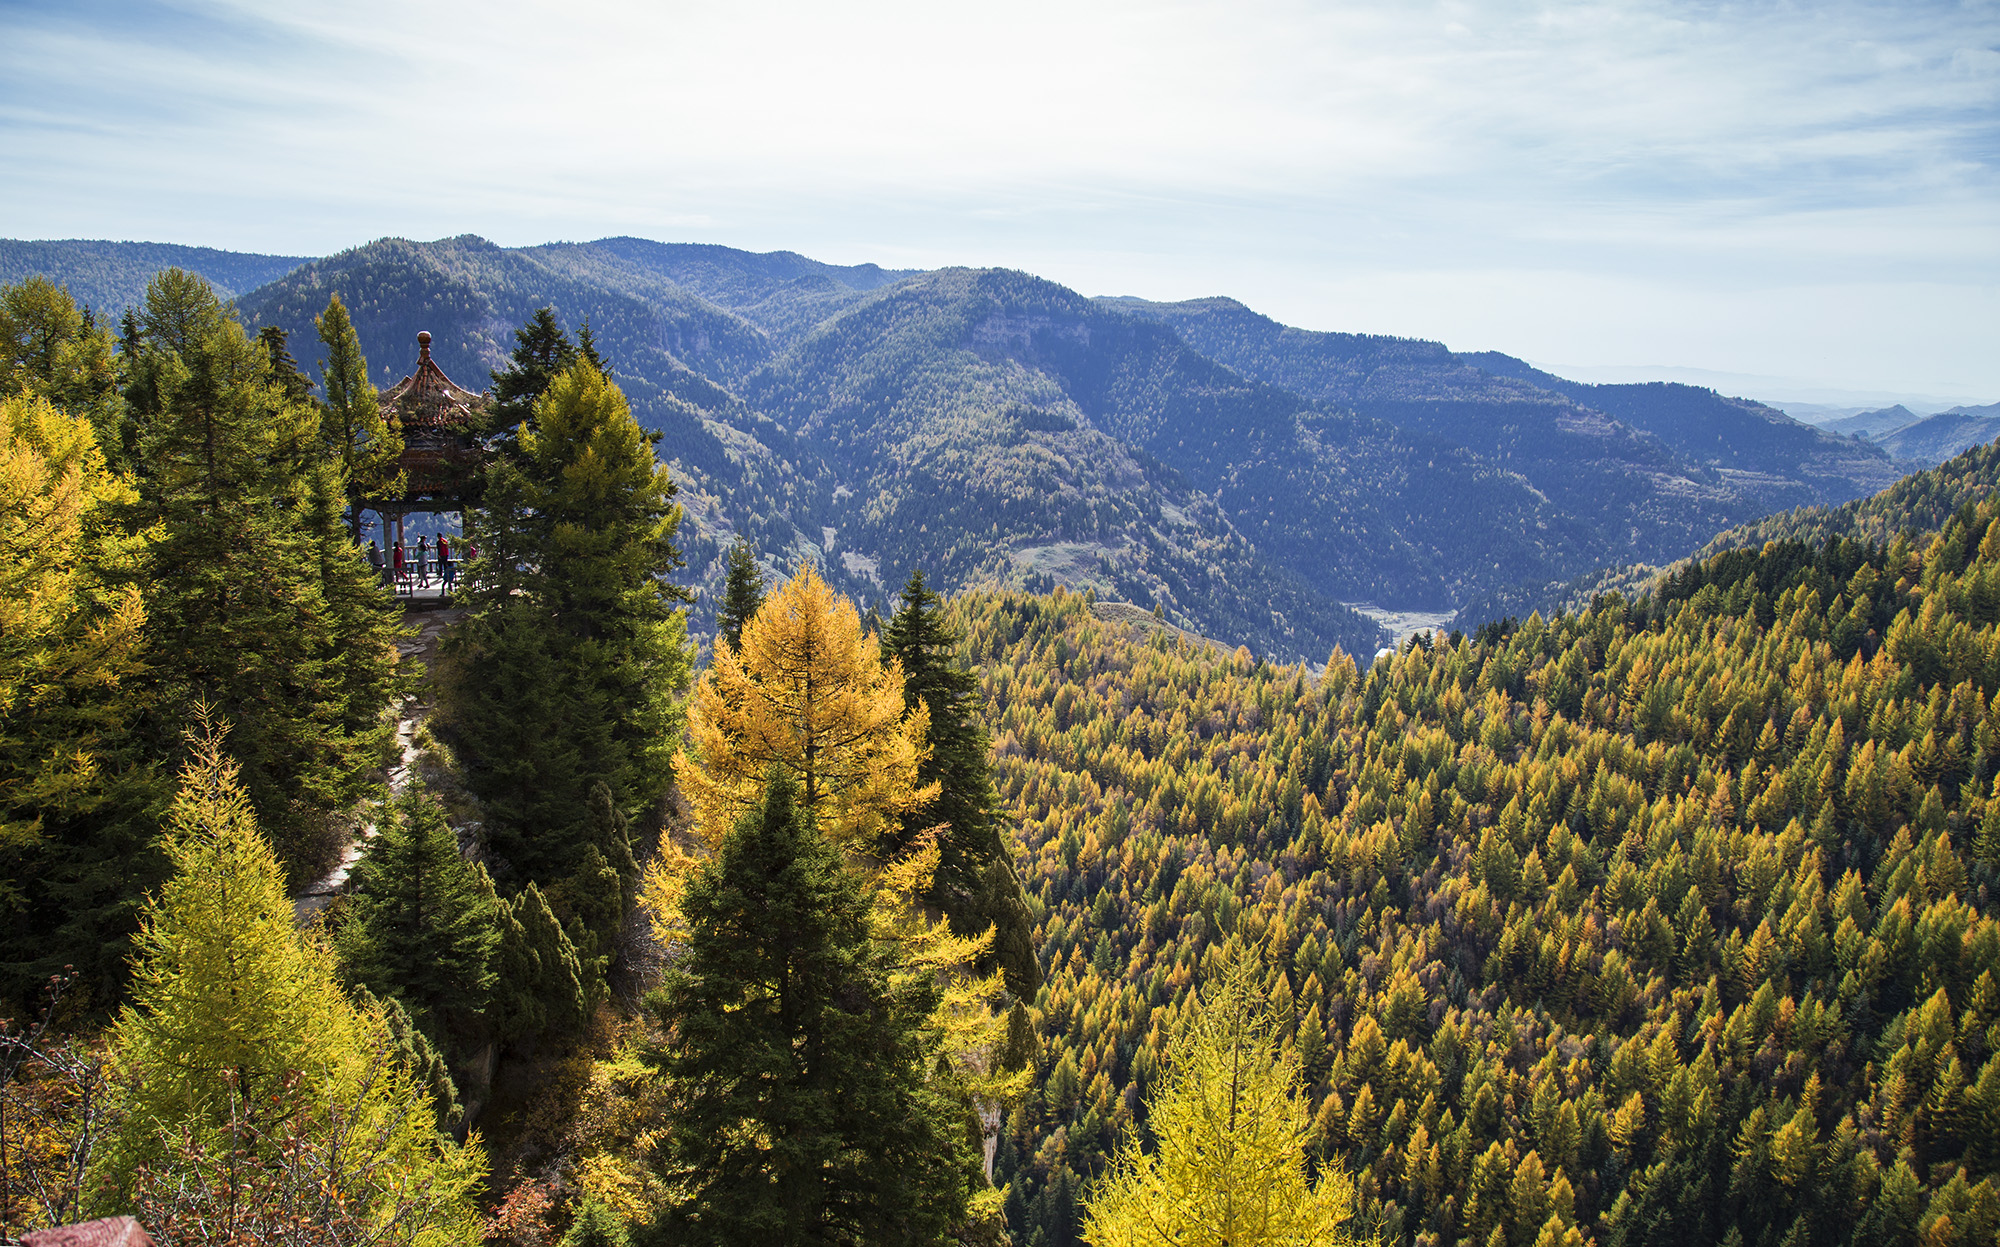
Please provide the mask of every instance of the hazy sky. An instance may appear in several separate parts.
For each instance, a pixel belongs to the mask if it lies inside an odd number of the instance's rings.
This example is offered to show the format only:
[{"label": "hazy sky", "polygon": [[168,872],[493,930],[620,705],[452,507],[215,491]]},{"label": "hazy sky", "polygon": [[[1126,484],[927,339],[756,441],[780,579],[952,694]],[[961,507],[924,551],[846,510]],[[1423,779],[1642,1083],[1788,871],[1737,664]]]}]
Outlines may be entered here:
[{"label": "hazy sky", "polygon": [[1298,326],[1440,338],[1460,349],[1500,349],[1582,374],[1638,367],[1708,370],[1724,388],[1775,398],[1838,390],[2000,400],[2000,0],[1953,3],[1094,3],[667,3],[165,0],[0,1],[0,237],[146,239],[292,254],[323,254],[380,237],[476,233],[509,245],[625,234],[801,252],[836,263],[1017,266],[1090,293],[1173,299],[1224,293]]}]

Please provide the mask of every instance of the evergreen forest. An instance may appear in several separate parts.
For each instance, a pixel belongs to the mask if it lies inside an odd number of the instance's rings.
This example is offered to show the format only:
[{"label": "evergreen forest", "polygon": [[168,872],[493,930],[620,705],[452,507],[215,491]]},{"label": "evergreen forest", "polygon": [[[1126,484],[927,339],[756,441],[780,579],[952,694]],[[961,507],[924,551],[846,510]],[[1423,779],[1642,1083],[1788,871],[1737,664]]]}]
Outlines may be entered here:
[{"label": "evergreen forest", "polygon": [[[627,380],[628,327],[528,308],[477,386],[479,473],[449,594],[400,594],[363,554],[364,512],[406,488],[404,425],[340,290],[265,321],[187,269],[162,270],[115,324],[42,277],[0,287],[0,1065],[0,1238],[100,1217],[135,1216],[160,1244],[920,1244],[1508,1247],[1994,1243],[2000,1227],[2000,741],[2000,455],[1983,446],[1859,501],[1813,498],[1639,576],[1601,576],[1573,606],[1300,657],[1301,628],[1261,622],[1273,605],[1215,568],[1298,586],[1321,514],[1367,526],[1387,515],[1344,460],[1292,452],[1333,443],[1403,457],[1444,445],[1184,354],[1165,325],[1179,317],[1243,363],[1336,389],[1370,352],[1430,356],[1416,346],[1277,336],[1226,307],[1118,310],[1015,275],[785,271],[749,279],[728,255],[677,259],[719,299],[799,283],[743,350],[727,405],[771,436],[847,447],[904,487],[872,500],[883,536],[939,523],[980,474],[923,477],[863,435],[862,411],[923,443],[940,408],[981,447],[998,427],[962,385],[983,367],[1021,437],[1070,437],[1075,469],[1140,475],[1155,494],[1056,495],[1077,535],[1206,505],[1217,537],[1145,547],[1154,579],[1005,575],[963,515],[949,547],[878,545],[877,595],[767,523],[720,528],[722,475],[693,483]],[[935,348],[1002,304],[1040,317],[944,368]],[[1438,450],[1436,482],[1479,482],[1496,523],[1533,520],[1504,481]],[[1491,398],[1503,364],[1430,359],[1425,366]],[[1196,570],[1240,601],[1196,613],[1171,576]],[[1468,586],[1400,534],[1412,584]],[[1010,351],[1068,387],[1019,396]],[[1686,397],[1614,394],[1636,422]],[[1272,549],[1255,515],[1298,527]],[[1082,355],[1066,324],[1119,353]]]}]

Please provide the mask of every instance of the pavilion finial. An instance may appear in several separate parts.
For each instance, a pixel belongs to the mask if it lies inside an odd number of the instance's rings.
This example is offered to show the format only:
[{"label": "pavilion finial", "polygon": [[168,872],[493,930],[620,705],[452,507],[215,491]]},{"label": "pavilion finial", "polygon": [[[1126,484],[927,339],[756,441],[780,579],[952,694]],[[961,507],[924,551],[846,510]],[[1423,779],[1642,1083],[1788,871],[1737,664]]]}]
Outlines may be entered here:
[{"label": "pavilion finial", "polygon": [[431,335],[428,331],[419,331],[417,338],[420,351],[420,365],[429,360]]}]

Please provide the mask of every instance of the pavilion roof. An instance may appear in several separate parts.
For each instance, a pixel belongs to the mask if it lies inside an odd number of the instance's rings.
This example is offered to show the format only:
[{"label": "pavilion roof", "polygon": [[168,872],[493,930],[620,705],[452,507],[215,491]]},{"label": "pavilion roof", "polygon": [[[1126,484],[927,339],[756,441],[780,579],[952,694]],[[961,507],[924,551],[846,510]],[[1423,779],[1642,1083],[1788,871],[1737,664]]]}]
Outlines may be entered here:
[{"label": "pavilion roof", "polygon": [[418,333],[419,357],[415,371],[379,395],[383,418],[400,429],[405,447],[398,461],[405,483],[401,498],[379,500],[390,505],[423,509],[458,505],[471,500],[477,487],[477,469],[485,454],[478,440],[484,424],[483,413],[490,399],[454,384],[431,357],[429,332]]},{"label": "pavilion roof", "polygon": [[431,356],[429,331],[418,333],[419,358],[416,370],[379,395],[384,417],[403,421],[407,438],[412,425],[478,427],[478,412],[487,402],[485,396],[455,385]]}]

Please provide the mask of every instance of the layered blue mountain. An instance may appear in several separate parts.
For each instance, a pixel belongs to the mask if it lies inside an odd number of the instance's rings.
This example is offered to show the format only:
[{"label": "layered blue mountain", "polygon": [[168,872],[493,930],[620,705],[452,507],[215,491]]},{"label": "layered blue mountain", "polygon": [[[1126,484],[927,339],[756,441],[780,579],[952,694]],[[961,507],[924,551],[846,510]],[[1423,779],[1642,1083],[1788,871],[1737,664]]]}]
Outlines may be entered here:
[{"label": "layered blue mountain", "polygon": [[2000,403],[1978,407],[1956,407],[1907,424],[1877,436],[1873,440],[1896,459],[1910,465],[1933,467],[1969,448],[1991,442],[2000,435]]},{"label": "layered blue mountain", "polygon": [[1899,403],[1891,407],[1861,412],[1822,423],[1820,427],[1834,433],[1873,440],[1917,422],[1923,418]]}]

